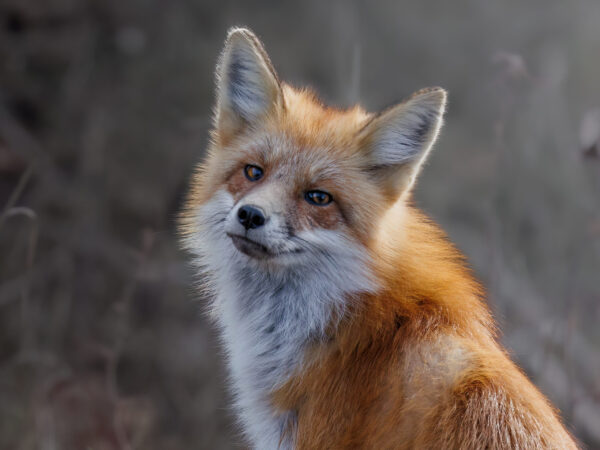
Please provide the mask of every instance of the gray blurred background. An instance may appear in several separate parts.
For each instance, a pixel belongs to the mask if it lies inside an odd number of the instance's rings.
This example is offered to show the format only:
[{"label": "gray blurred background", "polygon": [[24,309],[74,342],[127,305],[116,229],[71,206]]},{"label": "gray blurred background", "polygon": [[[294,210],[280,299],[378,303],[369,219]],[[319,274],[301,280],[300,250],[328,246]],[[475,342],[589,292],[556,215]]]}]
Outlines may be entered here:
[{"label": "gray blurred background", "polygon": [[0,449],[223,449],[244,447],[229,410],[222,359],[215,331],[202,314],[202,302],[194,292],[193,277],[174,235],[174,221],[193,167],[204,153],[213,99],[213,69],[228,26],[248,24],[263,40],[281,77],[295,85],[311,84],[325,101],[344,107],[359,101],[370,110],[382,109],[424,86],[440,85],[450,90],[450,104],[445,128],[416,190],[417,203],[446,229],[489,290],[489,302],[503,333],[502,340],[531,378],[560,409],[570,429],[589,448],[600,448],[600,39],[600,4],[599,0],[395,1],[208,2],[197,0],[0,0]]}]

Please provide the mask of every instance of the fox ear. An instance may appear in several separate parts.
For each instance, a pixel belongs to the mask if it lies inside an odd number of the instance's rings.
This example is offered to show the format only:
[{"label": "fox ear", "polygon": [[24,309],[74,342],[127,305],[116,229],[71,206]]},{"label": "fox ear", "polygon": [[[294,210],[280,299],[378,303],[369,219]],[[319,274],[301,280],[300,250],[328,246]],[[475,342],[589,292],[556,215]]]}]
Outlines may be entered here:
[{"label": "fox ear", "polygon": [[229,32],[216,72],[217,82],[217,99],[215,119],[215,126],[220,134],[231,134],[235,133],[245,126],[254,124],[265,115],[283,106],[283,97],[279,81],[261,42],[250,30],[241,28],[232,28]]},{"label": "fox ear", "polygon": [[391,108],[377,116],[360,131],[361,146],[368,152],[369,170],[390,196],[397,198],[410,190],[413,185],[421,167],[437,137],[442,124],[446,101],[446,91],[440,88],[430,88],[416,93],[408,100]]}]

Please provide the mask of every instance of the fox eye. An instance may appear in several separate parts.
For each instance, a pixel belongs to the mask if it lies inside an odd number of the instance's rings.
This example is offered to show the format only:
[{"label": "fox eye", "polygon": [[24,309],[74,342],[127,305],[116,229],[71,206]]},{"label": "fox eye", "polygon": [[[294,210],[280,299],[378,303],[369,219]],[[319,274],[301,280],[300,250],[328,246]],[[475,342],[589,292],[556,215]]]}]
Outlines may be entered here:
[{"label": "fox eye", "polygon": [[264,172],[263,171],[260,167],[253,165],[246,165],[244,169],[244,173],[247,179],[251,181],[257,181],[261,178],[262,178]]},{"label": "fox eye", "polygon": [[325,206],[329,204],[333,201],[333,197],[329,194],[325,192],[317,190],[314,190],[305,192],[305,197],[306,201],[314,205],[321,206]]}]

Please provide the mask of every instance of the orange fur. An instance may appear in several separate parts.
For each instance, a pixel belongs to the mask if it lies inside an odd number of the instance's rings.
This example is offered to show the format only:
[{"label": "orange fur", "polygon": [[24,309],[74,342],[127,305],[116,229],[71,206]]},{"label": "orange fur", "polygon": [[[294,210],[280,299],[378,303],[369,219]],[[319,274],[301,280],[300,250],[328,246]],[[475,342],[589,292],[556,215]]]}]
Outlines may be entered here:
[{"label": "orange fur", "polygon": [[572,438],[562,425],[555,410],[512,362],[496,341],[490,314],[481,300],[481,290],[464,267],[461,255],[446,239],[439,229],[414,208],[408,207],[403,213],[406,233],[401,242],[391,243],[387,234],[374,244],[373,252],[383,256],[377,272],[385,282],[385,292],[362,298],[353,314],[331,337],[330,341],[311,350],[310,364],[273,395],[278,408],[298,411],[297,448],[366,448],[389,449],[414,448],[553,448],[557,449],[576,448]]},{"label": "orange fur", "polygon": [[[207,202],[217,190],[224,188],[237,199],[256,189],[268,188],[287,199],[289,216],[299,229],[322,228],[342,229],[362,243],[372,257],[374,277],[381,288],[376,294],[362,294],[350,300],[350,310],[336,326],[331,326],[327,340],[314,342],[306,352],[304,364],[287,383],[271,393],[275,409],[295,412],[298,421],[285,431],[294,437],[298,449],[368,448],[385,449],[418,448],[576,448],[576,444],[560,422],[557,412],[512,362],[497,341],[491,315],[482,300],[483,291],[465,267],[461,254],[449,243],[441,230],[414,207],[404,194],[400,199],[359,168],[368,165],[367,141],[356,137],[379,118],[358,108],[343,111],[324,106],[309,91],[296,89],[276,81],[281,90],[282,106],[266,113],[258,126],[241,126],[228,116],[227,127],[216,121],[208,156],[195,176],[180,227],[184,237],[198,233],[194,219],[197,208]],[[337,201],[332,207],[312,209],[298,197],[305,189],[326,188]],[[253,185],[240,174],[245,164],[258,164],[266,170],[264,179]],[[265,67],[276,77],[267,58]]]}]

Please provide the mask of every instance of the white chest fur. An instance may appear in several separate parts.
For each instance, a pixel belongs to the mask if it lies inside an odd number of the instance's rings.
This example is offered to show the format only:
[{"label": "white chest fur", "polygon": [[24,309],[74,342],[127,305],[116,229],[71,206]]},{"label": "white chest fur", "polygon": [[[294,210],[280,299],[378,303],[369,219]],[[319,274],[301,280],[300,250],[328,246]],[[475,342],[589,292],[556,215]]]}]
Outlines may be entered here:
[{"label": "white chest fur", "polygon": [[224,343],[228,354],[232,385],[236,398],[236,404],[243,427],[257,448],[276,449],[288,420],[294,420],[293,413],[279,414],[271,406],[269,397],[271,392],[286,381],[293,372],[301,363],[305,344],[312,339],[319,339],[331,313],[324,304],[312,308],[306,291],[293,280],[287,283],[268,281],[247,272],[248,278],[232,289],[224,288],[219,294],[221,309],[218,320],[221,326]]},{"label": "white chest fur", "polygon": [[198,215],[200,234],[189,239],[188,245],[198,257],[197,262],[202,269],[205,284],[213,296],[213,313],[221,329],[223,343],[227,352],[236,409],[244,432],[257,449],[293,448],[292,440],[280,442],[282,433],[289,421],[294,421],[294,411],[278,412],[271,406],[270,395],[300,367],[306,343],[323,338],[326,327],[330,325],[333,317],[342,314],[351,293],[373,291],[373,285],[364,260],[365,252],[359,246],[333,231],[312,231],[311,241],[320,243],[320,249],[301,258],[295,264],[279,268],[262,265],[236,250],[224,231],[224,224],[234,202],[227,193],[221,192],[201,208]]}]

